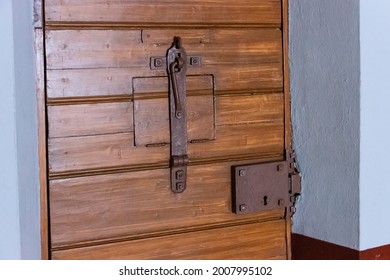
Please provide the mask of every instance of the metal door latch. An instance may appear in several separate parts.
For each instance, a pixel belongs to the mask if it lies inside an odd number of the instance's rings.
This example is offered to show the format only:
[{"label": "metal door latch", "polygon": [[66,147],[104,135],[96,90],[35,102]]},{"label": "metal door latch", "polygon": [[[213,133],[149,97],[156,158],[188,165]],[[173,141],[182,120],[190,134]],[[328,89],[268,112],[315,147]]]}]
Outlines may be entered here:
[{"label": "metal door latch", "polygon": [[174,41],[171,47],[168,51],[166,59],[167,65],[167,69],[169,80],[170,127],[171,157],[170,165],[171,167],[171,190],[175,193],[181,193],[186,189],[187,167],[189,160],[187,154],[187,124],[186,101],[186,83],[187,61],[187,56],[180,37],[174,37]]},{"label": "metal door latch", "polygon": [[[163,69],[167,67],[167,62],[166,57],[156,56],[152,57],[150,57],[150,69],[153,70],[159,70]],[[198,55],[188,55],[186,61],[187,67],[191,68],[195,68],[203,66],[202,65],[202,56]]]},{"label": "metal door latch", "polygon": [[233,211],[237,214],[245,214],[270,210],[284,208],[286,217],[290,217],[294,214],[295,210],[294,206],[297,198],[301,191],[301,178],[295,163],[295,153],[291,150],[286,150],[285,155],[286,160],[282,161],[247,165],[235,166],[232,167],[233,184]]}]

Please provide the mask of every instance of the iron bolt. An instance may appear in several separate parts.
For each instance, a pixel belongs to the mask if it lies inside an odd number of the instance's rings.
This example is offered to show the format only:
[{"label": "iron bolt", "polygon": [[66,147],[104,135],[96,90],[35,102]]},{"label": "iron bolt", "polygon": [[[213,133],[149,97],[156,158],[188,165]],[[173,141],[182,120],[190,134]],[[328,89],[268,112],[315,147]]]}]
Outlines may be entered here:
[{"label": "iron bolt", "polygon": [[180,112],[176,112],[176,117],[180,119],[181,117],[182,119],[182,113]]},{"label": "iron bolt", "polygon": [[245,204],[241,204],[239,207],[239,211],[242,212],[248,211],[247,210],[247,206]]},{"label": "iron bolt", "polygon": [[183,182],[180,182],[176,183],[176,190],[181,191],[183,191],[185,187],[184,183]]},{"label": "iron bolt", "polygon": [[154,61],[154,67],[162,67],[163,65],[163,59],[161,58],[155,58]]},{"label": "iron bolt", "polygon": [[285,202],[283,199],[280,199],[278,202],[279,207],[280,206],[284,206]]},{"label": "iron bolt", "polygon": [[198,57],[191,57],[190,60],[190,65],[195,66],[199,65],[200,62]]},{"label": "iron bolt", "polygon": [[283,172],[283,164],[282,166],[281,164],[277,166],[277,171],[281,172],[282,170]]},{"label": "iron bolt", "polygon": [[183,179],[184,175],[184,171],[182,170],[180,170],[176,172],[176,179]]},{"label": "iron bolt", "polygon": [[246,170],[242,169],[240,170],[239,171],[239,176],[241,177],[246,176]]}]

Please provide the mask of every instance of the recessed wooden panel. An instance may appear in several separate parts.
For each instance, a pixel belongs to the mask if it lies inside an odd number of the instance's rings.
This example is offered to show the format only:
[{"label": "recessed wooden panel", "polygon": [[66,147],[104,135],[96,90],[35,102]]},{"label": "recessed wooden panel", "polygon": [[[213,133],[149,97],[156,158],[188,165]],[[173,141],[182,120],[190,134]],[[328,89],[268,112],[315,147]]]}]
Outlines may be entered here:
[{"label": "recessed wooden panel", "polygon": [[[134,78],[133,83],[133,94],[137,95],[137,98],[144,99],[144,94],[163,94],[167,94],[168,90],[168,77],[164,76],[157,77],[140,77]],[[212,75],[187,75],[186,80],[187,95],[191,95],[208,94],[214,89],[214,84]]]},{"label": "recessed wooden panel", "polygon": [[214,224],[238,223],[247,221],[282,218],[284,214],[283,210],[272,211],[259,214],[253,214],[239,217],[232,213],[231,196],[230,169],[231,164],[226,163],[188,167],[188,188],[182,195],[174,195],[170,190],[170,176],[169,169],[163,169],[79,178],[50,180],[50,204],[52,243],[54,247],[89,241],[129,237],[138,238],[143,235],[154,234],[159,232],[181,230]]},{"label": "recessed wooden panel", "polygon": [[[169,113],[168,102],[168,98],[155,98],[153,99],[143,99],[134,101],[135,141],[136,146],[159,144],[160,143],[170,143]],[[187,125],[188,141],[207,141],[215,139],[214,108],[213,94],[208,95],[188,96],[187,99]]]},{"label": "recessed wooden panel", "polygon": [[[168,90],[168,77],[155,77],[153,78],[140,78],[134,79],[134,112],[135,142],[137,146],[161,143],[170,143],[169,113]],[[187,88],[187,125],[188,141],[198,141],[211,140],[215,138],[215,118],[213,88],[213,81],[212,76],[208,75],[202,76],[188,76],[186,80]]]},{"label": "recessed wooden panel", "polygon": [[66,2],[61,0],[47,0],[45,3],[46,25],[51,24],[50,21],[93,22],[112,22],[131,23],[139,25],[162,24],[167,24],[175,26],[177,24],[185,25],[194,24],[204,25],[209,23],[214,25],[218,24],[233,25],[271,25],[280,26],[281,22],[281,0],[215,0],[211,1],[191,0],[182,1],[160,0],[141,1],[131,0],[111,0],[108,2],[105,0],[67,0]]},{"label": "recessed wooden panel", "polygon": [[48,120],[49,138],[64,137],[105,134],[125,132],[129,132],[133,131],[133,110],[132,102],[119,102],[115,103],[87,104],[78,105],[48,106]]},{"label": "recessed wooden panel", "polygon": [[104,260],[116,259],[120,260],[127,259],[165,259],[180,260],[184,259],[209,260],[242,260],[246,259],[250,260],[257,259],[282,260],[286,259],[287,246],[285,233],[286,229],[285,220],[276,220],[267,222],[221,228],[175,235],[109,244],[66,250],[56,251],[52,252],[53,259],[106,259]]}]

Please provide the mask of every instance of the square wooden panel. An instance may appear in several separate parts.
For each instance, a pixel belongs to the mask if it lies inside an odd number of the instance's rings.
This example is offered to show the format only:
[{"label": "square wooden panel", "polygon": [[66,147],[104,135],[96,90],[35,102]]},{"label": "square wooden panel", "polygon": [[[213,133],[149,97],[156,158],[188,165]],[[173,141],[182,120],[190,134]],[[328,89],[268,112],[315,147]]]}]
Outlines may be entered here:
[{"label": "square wooden panel", "polygon": [[[148,146],[169,144],[170,140],[169,117],[168,88],[168,77],[146,77],[144,78],[133,78],[133,84],[134,106],[134,140],[136,146]],[[210,75],[203,75],[199,76],[187,76],[187,129],[189,142],[209,141],[215,139],[215,111],[213,87],[213,77]]]}]

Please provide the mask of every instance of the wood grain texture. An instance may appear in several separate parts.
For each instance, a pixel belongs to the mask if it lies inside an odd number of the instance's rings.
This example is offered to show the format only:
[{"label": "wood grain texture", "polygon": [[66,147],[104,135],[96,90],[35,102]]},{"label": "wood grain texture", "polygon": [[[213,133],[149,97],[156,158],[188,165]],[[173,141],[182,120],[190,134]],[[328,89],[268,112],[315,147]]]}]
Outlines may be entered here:
[{"label": "wood grain texture", "polygon": [[[170,158],[169,150],[169,146],[147,147],[143,146],[139,147],[134,146],[134,133],[120,133],[116,134],[49,139],[48,145],[49,157],[49,174],[54,175],[57,173],[71,173],[78,170],[99,169],[103,171],[108,168],[125,166],[137,168],[144,168],[148,166],[167,166]],[[203,161],[211,161],[217,159],[242,158],[255,156],[260,157],[269,154],[283,154],[284,146],[284,128],[283,123],[277,124],[251,124],[227,126],[218,126],[216,129],[216,140],[207,142],[195,143],[189,143],[188,148],[188,154],[191,162]]]},{"label": "wood grain texture", "polygon": [[280,26],[281,22],[281,5],[280,0],[215,0],[211,1],[189,0],[185,1],[159,0],[143,1],[129,0],[125,1],[121,0],[67,0],[66,2],[59,0],[45,0],[46,24],[50,25],[53,22],[94,22],[95,26],[99,22],[122,22],[132,23],[136,25],[158,24],[183,25],[204,25],[209,24],[216,25],[221,24],[230,25],[265,25]]},{"label": "wood grain texture", "polygon": [[106,68],[101,69],[93,69],[51,70],[47,70],[47,97],[52,99],[57,98],[74,97],[105,96],[128,95],[132,94],[132,76],[136,75],[136,71],[134,69]]},{"label": "wood grain texture", "polygon": [[[41,190],[41,199],[49,202],[41,206],[46,214],[50,204],[50,231],[47,227],[48,219],[42,222],[42,234],[50,234],[51,255],[55,259],[284,259],[291,257],[290,244],[291,227],[282,210],[239,216],[232,213],[231,188],[231,165],[260,161],[281,160],[285,148],[291,145],[288,54],[288,0],[187,0],[45,0],[44,5],[45,54],[46,72],[46,108],[40,107],[43,124],[40,129],[48,130],[41,156],[45,157],[45,180],[49,177],[49,190]],[[184,193],[175,195],[170,190],[169,158],[168,81],[165,66],[158,70],[150,69],[151,57],[165,57],[174,36],[180,36],[188,55],[202,56],[202,67],[189,67],[187,74],[188,151],[190,162],[188,169],[188,187]],[[46,237],[46,251],[50,239]],[[40,105],[45,105],[44,97]]]},{"label": "wood grain texture", "polygon": [[[166,56],[166,51],[172,44],[173,36],[181,36],[188,54],[202,53],[202,65],[228,64],[233,65],[238,63],[255,64],[269,64],[273,62],[282,66],[282,44],[281,39],[282,35],[280,29],[201,29],[196,31],[192,30],[168,30],[161,29],[154,32],[149,31],[146,35],[141,30],[68,30],[46,31],[47,60],[47,66],[49,70],[60,69],[66,69],[136,67],[149,67],[150,56]],[[187,40],[182,36],[193,32],[199,33],[203,32],[209,40],[196,40],[192,37]],[[219,52],[223,48],[225,52]]]},{"label": "wood grain texture", "polygon": [[[34,28],[34,35],[35,60],[36,78],[36,92],[37,108],[38,130],[38,148],[39,170],[40,200],[40,220],[41,254],[41,258],[45,260],[49,259],[49,233],[48,208],[47,162],[47,156],[46,119],[45,88],[45,81],[44,60],[43,45],[44,41],[43,34],[43,30],[39,28]],[[39,2],[35,1],[35,7],[39,6]]]},{"label": "wood grain texture", "polygon": [[[170,143],[169,113],[168,102],[168,98],[157,98],[153,99],[134,100],[135,142],[136,146],[148,145],[162,143]],[[198,96],[187,96],[187,124],[188,142],[194,142],[215,139],[214,103],[214,102],[212,91],[211,94]]]},{"label": "wood grain texture", "polygon": [[288,260],[291,260],[292,258],[292,219],[290,218],[288,218],[284,221],[286,221],[286,255]]},{"label": "wood grain texture", "polygon": [[285,149],[292,149],[292,135],[291,112],[291,107],[290,84],[290,80],[289,57],[289,28],[288,30],[289,22],[288,14],[289,6],[289,0],[282,0],[283,16],[283,30],[282,28],[283,36],[283,75],[284,79],[285,109],[284,107],[285,115]]},{"label": "wood grain texture", "polygon": [[[169,113],[168,88],[168,77],[154,77],[152,78],[138,78],[134,79],[133,91],[134,95],[134,112],[135,142],[137,146],[161,143],[170,143]],[[215,116],[213,86],[213,78],[209,75],[203,76],[188,76],[186,80],[187,92],[187,124],[188,142],[195,141],[211,140],[215,139]]]},{"label": "wood grain texture", "polygon": [[217,115],[216,120],[218,125],[229,125],[255,123],[283,123],[284,107],[284,95],[276,92],[275,94],[239,96],[218,96],[216,99]]},{"label": "wood grain texture", "polygon": [[[134,78],[133,83],[133,94],[136,95],[135,99],[143,99],[148,98],[148,95],[163,95],[163,97],[167,97],[168,93],[168,77],[164,76],[162,77],[140,77]],[[187,75],[186,80],[186,95],[190,96],[197,95],[204,95],[213,94],[214,87],[214,83],[212,75]]]},{"label": "wood grain texture", "polygon": [[283,210],[272,211],[265,213],[238,216],[232,213],[230,170],[231,163],[219,163],[210,165],[192,166],[188,167],[188,188],[183,194],[175,195],[170,190],[170,169],[162,169],[78,178],[54,180],[50,180],[50,206],[51,220],[52,246],[57,246],[82,242],[128,237],[139,238],[145,235],[160,232],[217,224],[240,222],[246,220],[258,220],[282,218],[284,214]]},{"label": "wood grain texture", "polygon": [[87,104],[80,105],[58,106],[48,106],[48,128],[49,138],[67,137],[93,135],[108,134],[126,132],[133,132],[133,107],[132,102],[119,102],[115,103]]},{"label": "wood grain texture", "polygon": [[109,95],[128,94],[132,87],[131,81],[133,77],[143,77],[166,76],[166,69],[150,70],[150,57],[166,55],[166,51],[170,46],[174,35],[197,33],[203,32],[204,40],[189,40],[183,42],[188,54],[198,55],[202,53],[202,67],[188,69],[188,75],[214,75],[215,94],[226,92],[281,92],[283,87],[282,48],[280,29],[261,30],[255,29],[239,29],[225,30],[202,29],[198,30],[159,30],[142,35],[140,30],[73,30],[47,31],[47,37],[48,97]]},{"label": "wood grain texture", "polygon": [[49,157],[49,173],[69,171],[81,169],[90,169],[128,165],[142,166],[154,164],[167,164],[169,160],[169,146],[150,148],[134,146],[134,133],[119,133],[113,134],[90,136],[86,136],[63,138],[57,138],[49,139],[48,143]]},{"label": "wood grain texture", "polygon": [[54,259],[102,259],[106,260],[113,259],[175,259],[179,260],[184,259],[209,260],[258,259],[268,259],[281,260],[286,259],[285,224],[283,220],[278,220],[274,221],[246,225],[234,226],[227,228],[212,229],[199,232],[186,233],[177,235],[154,238],[95,246],[67,250],[53,251],[52,255]]},{"label": "wood grain texture", "polygon": [[[282,30],[283,34],[283,66],[284,88],[284,105],[285,127],[285,150],[292,149],[292,135],[291,112],[290,79],[289,56],[289,11],[289,0],[282,0],[282,18],[283,26]],[[286,219],[286,239],[287,259],[291,260],[293,258],[292,245],[292,219]]]}]

